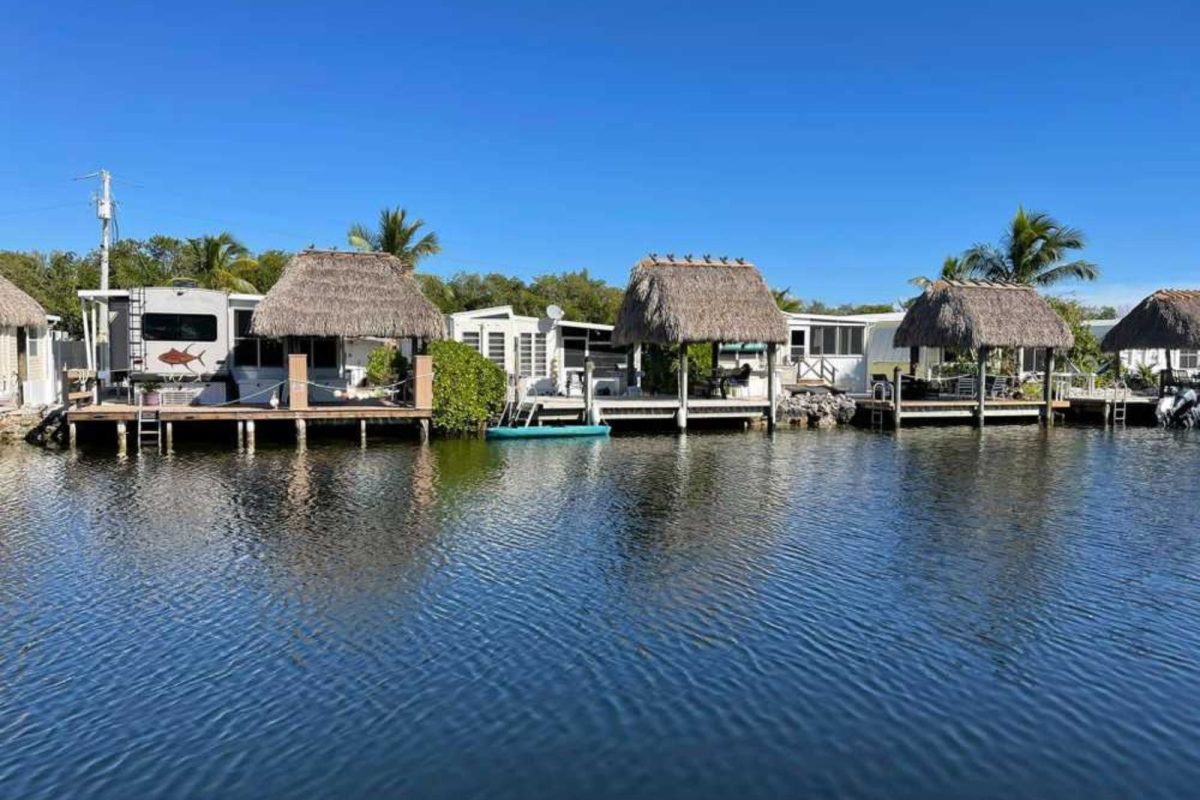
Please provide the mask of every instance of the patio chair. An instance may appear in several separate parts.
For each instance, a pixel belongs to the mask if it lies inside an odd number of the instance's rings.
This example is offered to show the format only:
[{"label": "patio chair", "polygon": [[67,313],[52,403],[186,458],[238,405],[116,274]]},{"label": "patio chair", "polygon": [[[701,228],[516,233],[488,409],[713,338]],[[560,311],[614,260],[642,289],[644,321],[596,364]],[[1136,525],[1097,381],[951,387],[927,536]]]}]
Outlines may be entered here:
[{"label": "patio chair", "polygon": [[973,376],[961,376],[957,378],[955,386],[955,396],[958,398],[972,398],[977,395],[976,388],[976,378]]},{"label": "patio chair", "polygon": [[1009,378],[1004,376],[997,376],[993,381],[989,394],[990,398],[1001,398],[1007,395],[1009,382]]}]

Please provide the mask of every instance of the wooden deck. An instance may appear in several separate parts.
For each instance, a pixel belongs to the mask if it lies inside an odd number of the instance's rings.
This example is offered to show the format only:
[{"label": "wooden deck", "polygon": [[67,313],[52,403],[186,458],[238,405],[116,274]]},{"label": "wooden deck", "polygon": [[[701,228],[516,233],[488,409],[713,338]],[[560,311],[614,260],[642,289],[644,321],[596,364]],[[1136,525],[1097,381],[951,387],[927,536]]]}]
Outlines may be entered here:
[{"label": "wooden deck", "polygon": [[[241,404],[217,406],[199,406],[195,405],[146,407],[147,411],[157,410],[162,422],[275,421],[302,420],[316,422],[327,420],[419,420],[432,418],[432,409],[417,409],[412,406],[381,401],[363,401],[323,404],[310,404],[307,409],[273,408],[267,405]],[[104,402],[68,409],[67,416],[68,422],[129,422],[137,420],[138,407],[127,403]]]},{"label": "wooden deck", "polygon": [[[939,399],[921,400],[902,400],[900,406],[900,419],[904,422],[978,420],[978,400],[960,400]],[[1045,405],[1043,400],[1003,399],[986,400],[984,415],[984,420],[1037,420],[1041,418]],[[882,412],[884,425],[894,425],[896,408],[892,400],[863,399],[857,401],[859,410],[869,418]],[[1054,401],[1052,405],[1055,412],[1067,410],[1071,404],[1067,401]]]},{"label": "wooden deck", "polygon": [[[671,421],[675,419],[682,404],[676,396],[609,397],[597,396],[593,402],[600,420],[606,423],[653,420]],[[764,398],[689,398],[687,402],[687,417],[696,420],[756,420],[765,417],[769,409],[769,401]],[[536,407],[534,422],[560,423],[582,421],[586,415],[586,403],[583,397],[532,396],[526,398],[525,407],[533,403]]]}]

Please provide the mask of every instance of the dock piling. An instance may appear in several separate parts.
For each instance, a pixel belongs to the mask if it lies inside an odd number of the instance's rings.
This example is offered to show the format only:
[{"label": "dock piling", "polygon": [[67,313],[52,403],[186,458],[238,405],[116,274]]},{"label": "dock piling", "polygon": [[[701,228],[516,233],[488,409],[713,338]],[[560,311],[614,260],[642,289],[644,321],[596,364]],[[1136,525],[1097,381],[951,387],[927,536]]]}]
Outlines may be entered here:
[{"label": "dock piling", "polygon": [[255,448],[255,420],[245,420],[245,431],[246,439],[245,444],[248,452],[253,452]]},{"label": "dock piling", "polygon": [[978,382],[978,395],[977,424],[981,429],[985,424],[986,394],[986,365],[989,348],[980,346],[978,356],[978,365],[979,369]]},{"label": "dock piling", "polygon": [[306,420],[302,418],[296,418],[295,423],[296,439],[298,447],[304,447],[306,443]]},{"label": "dock piling", "polygon": [[360,437],[360,445],[363,449],[367,447],[367,423],[365,419],[359,419]]},{"label": "dock piling", "polygon": [[165,444],[166,452],[170,453],[173,448],[173,422],[168,421],[164,423],[165,429]]},{"label": "dock piling", "polygon": [[682,342],[679,345],[679,355],[678,359],[679,365],[678,380],[679,408],[677,414],[677,426],[680,431],[686,431],[688,411],[687,407],[688,391],[688,361],[687,344]]},{"label": "dock piling", "polygon": [[903,376],[901,368],[898,366],[894,368],[893,399],[893,424],[896,431],[900,430],[902,425],[902,384]]},{"label": "dock piling", "polygon": [[118,451],[121,454],[125,454],[127,447],[127,427],[125,421],[118,421],[116,424],[116,428]]},{"label": "dock piling", "polygon": [[[778,380],[776,372],[776,356],[777,344],[768,342],[767,349],[767,364],[768,404],[767,423],[768,431],[772,432],[776,429],[777,413],[777,406]],[[717,357],[719,350],[718,345],[714,344],[714,367],[718,366]]]},{"label": "dock piling", "polygon": [[1054,425],[1053,412],[1053,374],[1055,362],[1055,352],[1054,348],[1047,348],[1046,353],[1044,387],[1044,400],[1045,404],[1043,414],[1043,423],[1048,426]]}]

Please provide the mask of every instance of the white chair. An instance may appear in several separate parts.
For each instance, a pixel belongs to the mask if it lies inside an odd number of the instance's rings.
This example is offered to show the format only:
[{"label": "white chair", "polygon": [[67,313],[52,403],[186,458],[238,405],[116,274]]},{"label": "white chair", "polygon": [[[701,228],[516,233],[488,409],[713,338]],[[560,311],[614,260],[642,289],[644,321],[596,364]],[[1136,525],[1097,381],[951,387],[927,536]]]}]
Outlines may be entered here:
[{"label": "white chair", "polygon": [[972,398],[977,396],[976,387],[976,378],[973,376],[961,376],[957,378],[955,392],[956,397],[961,398]]}]

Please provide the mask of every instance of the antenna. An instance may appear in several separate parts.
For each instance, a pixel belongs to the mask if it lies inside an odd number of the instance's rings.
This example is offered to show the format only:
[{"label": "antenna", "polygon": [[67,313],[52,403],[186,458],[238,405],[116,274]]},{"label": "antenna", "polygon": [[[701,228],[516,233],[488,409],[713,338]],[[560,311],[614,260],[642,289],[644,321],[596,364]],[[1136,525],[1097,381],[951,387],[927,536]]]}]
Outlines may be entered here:
[{"label": "antenna", "polygon": [[102,169],[98,171],[75,179],[80,180],[99,177],[101,182],[101,192],[93,197],[96,203],[96,215],[101,224],[100,263],[100,283],[101,295],[98,300],[99,312],[99,323],[95,332],[95,341],[98,352],[98,366],[102,378],[107,379],[110,366],[108,301],[106,293],[109,288],[109,261],[111,241],[111,227],[113,220],[113,202],[111,194],[111,174],[106,170]]}]

